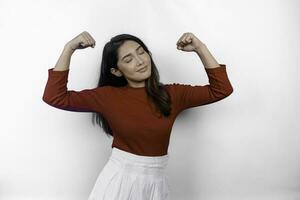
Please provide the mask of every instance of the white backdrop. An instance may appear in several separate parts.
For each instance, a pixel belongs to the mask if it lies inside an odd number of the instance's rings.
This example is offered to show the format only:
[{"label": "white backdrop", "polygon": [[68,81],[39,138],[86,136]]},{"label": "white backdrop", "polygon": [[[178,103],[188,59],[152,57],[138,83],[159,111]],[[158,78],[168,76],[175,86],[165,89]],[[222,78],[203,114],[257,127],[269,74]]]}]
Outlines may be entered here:
[{"label": "white backdrop", "polygon": [[233,93],[227,98],[216,103],[186,110],[180,114],[174,124],[169,147],[170,161],[166,172],[170,181],[172,200],[188,199],[193,200],[293,200],[300,199],[300,167],[299,82],[300,31],[299,2],[291,0],[286,1],[272,0],[259,1],[217,0],[168,0],[156,1],[136,0],[118,1],[78,0],[42,1],[0,0],[1,76],[0,82],[2,115],[0,133],[0,200],[7,200],[53,200],[86,200],[101,170],[110,155],[111,141],[98,126],[93,126],[91,120],[92,114],[66,111],[51,107],[41,100],[48,75],[48,69],[54,67],[62,51],[64,44],[83,31],[88,31],[96,41],[96,47],[77,51],[73,54],[70,66],[68,89],[77,90],[96,87],[104,44],[117,34],[128,33],[140,37],[152,52],[163,83],[208,84],[208,79],[204,67],[196,53],[176,50],[176,42],[184,32],[192,32],[207,46],[218,62],[226,64],[228,75],[234,89]]}]

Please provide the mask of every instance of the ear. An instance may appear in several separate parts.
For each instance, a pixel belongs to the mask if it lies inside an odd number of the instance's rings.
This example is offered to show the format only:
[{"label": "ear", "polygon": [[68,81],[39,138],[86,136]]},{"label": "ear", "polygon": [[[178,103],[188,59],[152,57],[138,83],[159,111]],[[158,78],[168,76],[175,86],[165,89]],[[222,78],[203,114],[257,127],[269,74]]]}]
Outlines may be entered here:
[{"label": "ear", "polygon": [[112,67],[113,68],[110,68],[111,73],[116,76],[119,77],[123,76],[122,72],[116,68]]}]

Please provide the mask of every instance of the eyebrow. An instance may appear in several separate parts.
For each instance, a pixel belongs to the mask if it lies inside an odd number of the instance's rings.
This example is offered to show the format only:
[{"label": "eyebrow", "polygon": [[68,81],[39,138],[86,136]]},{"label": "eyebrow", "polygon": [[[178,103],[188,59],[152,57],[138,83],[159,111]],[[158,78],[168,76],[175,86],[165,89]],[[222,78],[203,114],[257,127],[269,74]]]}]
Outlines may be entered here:
[{"label": "eyebrow", "polygon": [[[122,60],[126,57],[130,55],[131,53],[127,54],[122,58]],[[143,46],[139,45],[136,49],[137,50],[141,47]]]}]

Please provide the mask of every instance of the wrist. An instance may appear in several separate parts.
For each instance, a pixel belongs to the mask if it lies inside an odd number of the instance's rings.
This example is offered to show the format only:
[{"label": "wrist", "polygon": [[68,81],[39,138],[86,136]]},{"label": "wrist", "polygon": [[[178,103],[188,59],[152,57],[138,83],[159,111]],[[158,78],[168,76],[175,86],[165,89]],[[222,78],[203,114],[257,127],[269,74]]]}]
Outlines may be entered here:
[{"label": "wrist", "polygon": [[195,48],[195,52],[199,54],[199,53],[203,52],[203,50],[207,48],[205,44],[203,43],[201,44],[196,46]]},{"label": "wrist", "polygon": [[71,49],[73,48],[69,45],[67,43],[64,47],[64,52],[68,53],[72,53],[70,54],[74,53],[75,49]]}]

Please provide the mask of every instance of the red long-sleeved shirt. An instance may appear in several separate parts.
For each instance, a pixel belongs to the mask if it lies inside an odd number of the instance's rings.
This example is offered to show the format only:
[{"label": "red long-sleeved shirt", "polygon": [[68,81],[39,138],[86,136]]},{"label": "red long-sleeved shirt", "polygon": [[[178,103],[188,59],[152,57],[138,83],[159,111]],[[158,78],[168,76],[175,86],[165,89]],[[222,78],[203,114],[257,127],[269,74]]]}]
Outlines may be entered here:
[{"label": "red long-sleeved shirt", "polygon": [[68,90],[67,86],[69,70],[61,71],[53,71],[53,68],[48,69],[48,79],[43,96],[43,101],[52,106],[63,110],[79,112],[100,112],[107,120],[113,132],[113,141],[111,147],[116,147],[125,151],[139,155],[148,156],[161,156],[167,154],[172,127],[177,115],[182,111],[189,108],[213,103],[222,99],[230,95],[234,91],[228,78],[225,63],[216,68],[205,68],[209,81],[208,85],[193,85],[175,83],[165,84],[170,94],[172,102],[171,106],[172,110],[169,117],[164,117],[158,114],[154,107],[154,103],[148,100],[145,87],[139,88],[133,88],[127,85],[122,87],[104,86],[91,89],[85,89],[80,91]]}]

